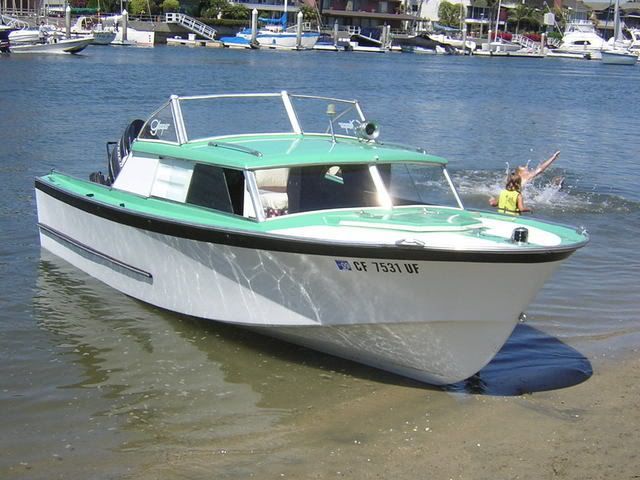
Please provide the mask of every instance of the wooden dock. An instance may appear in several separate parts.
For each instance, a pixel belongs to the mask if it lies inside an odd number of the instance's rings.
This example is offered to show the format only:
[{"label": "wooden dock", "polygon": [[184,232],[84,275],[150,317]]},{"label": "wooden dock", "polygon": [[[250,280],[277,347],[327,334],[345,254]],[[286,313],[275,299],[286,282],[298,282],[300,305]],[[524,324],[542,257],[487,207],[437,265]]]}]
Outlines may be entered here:
[{"label": "wooden dock", "polygon": [[223,46],[222,42],[209,40],[205,39],[196,39],[193,34],[189,34],[189,38],[185,39],[180,37],[168,37],[166,41],[167,41],[167,45],[176,46],[199,47],[220,48],[224,47]]}]

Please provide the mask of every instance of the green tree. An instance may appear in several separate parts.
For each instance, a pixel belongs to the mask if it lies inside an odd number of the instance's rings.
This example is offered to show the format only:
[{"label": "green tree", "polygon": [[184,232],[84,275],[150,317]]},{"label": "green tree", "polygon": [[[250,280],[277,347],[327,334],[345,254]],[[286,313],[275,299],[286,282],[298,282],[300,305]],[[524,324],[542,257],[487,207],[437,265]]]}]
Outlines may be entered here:
[{"label": "green tree", "polygon": [[251,13],[243,4],[235,3],[231,3],[226,0],[210,0],[208,8],[201,11],[201,16],[208,18],[220,18],[238,20],[245,20],[249,18]]},{"label": "green tree", "polygon": [[299,10],[303,13],[303,20],[304,22],[308,22],[319,23],[318,20],[318,13],[316,9],[308,5],[305,4],[301,6]]},{"label": "green tree", "polygon": [[130,0],[128,6],[128,13],[132,15],[139,15],[149,13],[148,10],[147,0]]},{"label": "green tree", "polygon": [[508,22],[511,23],[515,22],[516,26],[515,33],[518,34],[521,23],[526,24],[530,26],[536,23],[535,18],[535,13],[534,9],[530,7],[525,4],[518,4],[515,9],[509,10]]},{"label": "green tree", "polygon": [[241,20],[248,19],[250,15],[250,11],[243,4],[235,3],[228,3],[223,10],[222,13],[223,18],[230,19]]},{"label": "green tree", "polygon": [[455,5],[445,0],[440,5],[438,11],[439,23],[440,23],[446,26],[458,28],[460,25],[460,5]]},{"label": "green tree", "polygon": [[223,12],[225,8],[228,4],[228,0],[210,0],[207,8],[201,11],[201,16],[209,18],[217,18],[218,16],[222,16]]},{"label": "green tree", "polygon": [[162,10],[164,13],[171,12],[176,12],[179,10],[180,6],[180,2],[177,0],[163,0],[162,5],[161,3]]}]

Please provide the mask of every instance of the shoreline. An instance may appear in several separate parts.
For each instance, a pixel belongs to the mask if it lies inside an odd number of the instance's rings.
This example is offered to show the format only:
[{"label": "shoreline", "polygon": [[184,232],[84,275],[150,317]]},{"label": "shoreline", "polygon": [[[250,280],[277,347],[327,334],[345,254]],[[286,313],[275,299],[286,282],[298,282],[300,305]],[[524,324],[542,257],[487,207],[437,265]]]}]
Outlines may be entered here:
[{"label": "shoreline", "polygon": [[[328,405],[304,409],[267,434],[202,443],[192,450],[164,454],[164,461],[145,467],[128,478],[207,478],[216,471],[216,478],[285,478],[308,479],[335,478],[420,478],[425,474],[432,478],[482,479],[511,478],[557,478],[570,479],[639,478],[640,460],[636,448],[640,443],[640,433],[636,427],[640,421],[640,358],[631,356],[619,362],[597,362],[593,376],[584,382],[567,388],[508,397],[452,393],[408,385],[374,383],[363,380],[368,386],[364,394]],[[328,381],[341,381],[336,376]]]}]

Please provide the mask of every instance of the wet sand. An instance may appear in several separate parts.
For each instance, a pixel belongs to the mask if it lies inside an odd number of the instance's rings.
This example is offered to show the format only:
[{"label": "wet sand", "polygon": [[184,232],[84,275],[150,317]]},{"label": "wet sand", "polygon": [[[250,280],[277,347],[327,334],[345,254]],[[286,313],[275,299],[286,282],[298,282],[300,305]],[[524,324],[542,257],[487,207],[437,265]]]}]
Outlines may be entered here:
[{"label": "wet sand", "polygon": [[[600,365],[594,360],[594,375],[583,383],[567,388],[516,396],[492,396],[446,392],[414,384],[397,384],[362,380],[366,387],[354,398],[346,390],[337,399],[318,398],[301,408],[284,424],[266,434],[203,443],[181,451],[162,452],[162,460],[132,474],[135,479],[170,478],[288,478],[303,479],[350,478],[516,479],[627,479],[640,478],[640,359],[635,351],[629,358]],[[322,374],[317,381],[340,384],[342,374]]]}]

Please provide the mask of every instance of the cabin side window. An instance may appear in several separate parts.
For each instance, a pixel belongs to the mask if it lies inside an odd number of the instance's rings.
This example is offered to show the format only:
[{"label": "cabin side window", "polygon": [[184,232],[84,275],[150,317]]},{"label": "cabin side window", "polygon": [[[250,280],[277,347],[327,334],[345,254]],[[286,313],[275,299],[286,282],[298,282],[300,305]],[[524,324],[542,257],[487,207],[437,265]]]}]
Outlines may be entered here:
[{"label": "cabin side window", "polygon": [[244,175],[242,171],[203,164],[196,164],[193,169],[191,180],[185,201],[187,203],[228,213],[243,215],[245,191],[244,187],[245,183]]},{"label": "cabin side window", "polygon": [[193,170],[193,163],[182,160],[170,158],[161,158],[156,169],[154,181],[151,190],[151,196],[162,198],[179,202],[184,202],[186,197]]}]

